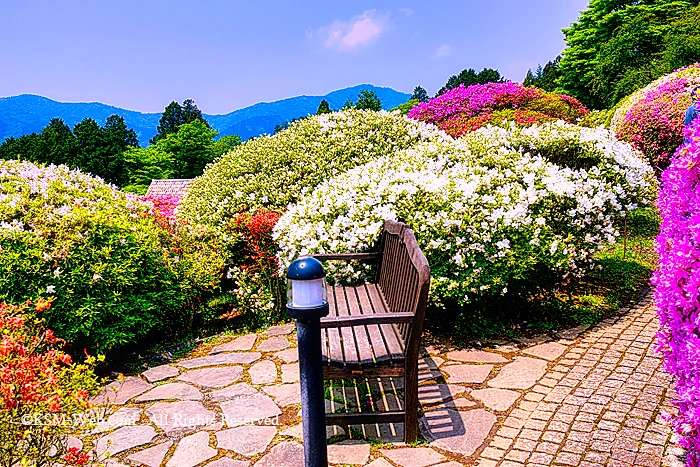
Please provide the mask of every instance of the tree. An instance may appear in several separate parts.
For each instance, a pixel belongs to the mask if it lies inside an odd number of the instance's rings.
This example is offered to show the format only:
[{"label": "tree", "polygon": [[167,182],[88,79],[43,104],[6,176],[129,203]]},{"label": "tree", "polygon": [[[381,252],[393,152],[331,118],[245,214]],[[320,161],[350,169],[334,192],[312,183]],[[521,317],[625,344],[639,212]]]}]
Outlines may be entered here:
[{"label": "tree", "polygon": [[35,162],[45,162],[37,158],[41,153],[41,136],[35,132],[27,135],[23,135],[18,138],[10,137],[4,140],[0,146],[0,159],[7,160],[23,160]]},{"label": "tree", "polygon": [[167,179],[173,178],[174,170],[174,155],[165,151],[156,144],[151,145],[147,148],[133,147],[127,150],[123,155],[127,182],[123,187],[123,191],[141,194],[145,194],[152,180]]},{"label": "tree", "polygon": [[176,133],[180,126],[197,120],[201,122],[208,128],[210,128],[209,124],[203,116],[192,99],[186,99],[181,106],[177,101],[172,101],[165,109],[161,116],[157,130],[157,134],[150,139],[150,144],[155,144],[156,142],[170,134]]},{"label": "tree", "polygon": [[128,180],[124,164],[123,154],[127,149],[139,146],[138,136],[134,130],[127,127],[124,118],[118,115],[113,115],[108,117],[102,130],[103,135],[105,160],[103,164],[106,172],[103,177],[107,180],[111,180],[119,186],[123,186]]},{"label": "tree", "polygon": [[700,5],[684,14],[674,21],[664,37],[664,49],[661,56],[660,63],[662,70],[666,73],[690,64],[700,62]]},{"label": "tree", "polygon": [[537,82],[537,79],[530,68],[528,70],[525,77],[523,81],[523,85],[526,86],[535,87]]},{"label": "tree", "polygon": [[[561,74],[558,85],[565,92],[577,98],[590,108],[601,109],[614,105],[623,94],[631,89],[639,87],[672,70],[661,61],[665,55],[664,51],[675,43],[674,37],[684,34],[676,29],[675,22],[698,6],[699,0],[591,0],[589,6],[572,26],[563,30],[567,46],[559,64]],[[680,60],[675,62],[675,68],[693,63]],[[683,57],[686,51],[671,55]]]},{"label": "tree", "polygon": [[124,162],[127,174],[124,190],[141,194],[145,193],[152,179],[184,178],[193,178],[202,174],[206,165],[230,151],[242,142],[238,135],[226,135],[215,141],[217,131],[209,128],[202,120],[195,119],[194,121],[181,125],[176,132],[168,135],[145,149],[137,148],[131,148],[124,152]]},{"label": "tree", "polygon": [[430,98],[427,92],[424,88],[420,86],[416,86],[413,91],[413,93],[409,100],[414,100],[421,103],[423,102],[427,102],[431,99]]},{"label": "tree", "polygon": [[239,135],[226,135],[221,137],[214,142],[212,150],[216,159],[227,153],[233,150],[236,146],[240,145],[242,141]]},{"label": "tree", "polygon": [[[93,118],[86,118],[74,125],[73,132],[78,147],[74,159],[68,163],[69,166],[81,169],[80,170],[103,178],[107,172],[107,166],[109,162],[101,127]],[[104,179],[109,182],[114,182],[113,178],[109,177]]]},{"label": "tree", "polygon": [[420,103],[418,100],[412,99],[410,99],[404,103],[400,104],[396,107],[391,109],[391,111],[393,111],[397,110],[403,115],[407,115],[413,107],[414,107]]},{"label": "tree", "polygon": [[352,109],[354,106],[355,105],[352,99],[351,98],[347,98],[347,99],[341,108],[341,110]]},{"label": "tree", "polygon": [[355,103],[355,108],[359,110],[365,110],[382,111],[382,103],[376,92],[372,90],[365,89],[359,92],[358,96],[358,100],[356,104]]},{"label": "tree", "polygon": [[173,155],[173,177],[186,179],[196,177],[202,174],[204,167],[216,158],[213,152],[214,138],[217,133],[198,119],[179,127],[176,133],[170,134],[157,143],[160,149]]},{"label": "tree", "polygon": [[524,86],[538,87],[549,92],[554,92],[557,90],[560,73],[559,64],[562,56],[557,56],[554,60],[547,62],[544,68],[539,64],[534,74],[531,69],[529,69],[523,81]]},{"label": "tree", "polygon": [[0,145],[0,159],[18,159],[47,164],[63,164],[100,177],[106,181],[121,186],[127,182],[128,178],[124,164],[123,154],[129,147],[136,147],[140,144],[134,130],[127,127],[123,117],[115,114],[107,118],[103,128],[94,119],[86,118],[75,124],[72,130],[60,119],[52,119],[39,135],[34,133],[17,138],[9,138]]},{"label": "tree", "polygon": [[332,111],[329,104],[327,100],[323,99],[322,99],[319,105],[317,110],[316,115],[320,115],[325,114],[333,112]]},{"label": "tree", "polygon": [[42,163],[65,164],[73,166],[78,150],[78,144],[69,126],[64,123],[62,119],[58,118],[52,118],[46,128],[42,129],[40,143],[38,148],[39,153],[35,155],[35,160]]},{"label": "tree", "polygon": [[504,80],[499,71],[495,69],[485,68],[478,73],[472,67],[461,71],[458,75],[454,75],[449,78],[444,86],[438,91],[437,96],[441,95],[448,90],[456,88],[461,85],[468,86],[476,84],[485,84],[491,82],[503,82]]},{"label": "tree", "polygon": [[287,129],[293,123],[302,119],[307,118],[302,116],[300,117],[296,117],[278,124],[276,124],[273,130],[273,134],[276,134],[282,131]]}]

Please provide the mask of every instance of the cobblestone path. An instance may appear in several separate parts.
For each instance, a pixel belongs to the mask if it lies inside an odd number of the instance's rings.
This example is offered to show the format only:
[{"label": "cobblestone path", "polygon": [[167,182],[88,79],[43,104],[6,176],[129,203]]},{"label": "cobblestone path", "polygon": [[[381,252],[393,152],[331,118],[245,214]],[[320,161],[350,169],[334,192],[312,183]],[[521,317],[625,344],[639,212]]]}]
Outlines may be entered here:
[{"label": "cobblestone path", "polygon": [[[330,464],[339,465],[369,465],[373,467],[550,466],[677,466],[681,452],[671,441],[671,429],[662,414],[672,412],[672,384],[653,348],[657,326],[650,294],[634,307],[587,330],[573,329],[554,336],[485,349],[447,349],[427,348],[420,364],[421,431],[427,442],[405,447],[401,424],[328,428]],[[113,382],[95,400],[99,403],[109,402],[111,416],[90,433],[71,443],[93,451],[111,466],[184,467],[303,467],[297,357],[293,325],[276,326],[262,333],[223,339],[195,350],[191,357]],[[402,380],[388,379],[353,387],[334,386],[327,391],[327,410],[362,410],[368,397],[375,408],[395,408],[401,406]]]}]

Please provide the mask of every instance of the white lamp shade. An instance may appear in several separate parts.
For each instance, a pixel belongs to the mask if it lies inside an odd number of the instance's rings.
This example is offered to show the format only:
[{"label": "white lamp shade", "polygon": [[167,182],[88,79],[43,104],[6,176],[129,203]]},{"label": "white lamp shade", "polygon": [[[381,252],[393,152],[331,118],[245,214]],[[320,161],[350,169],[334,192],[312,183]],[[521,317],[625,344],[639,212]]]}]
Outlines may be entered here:
[{"label": "white lamp shade", "polygon": [[290,280],[291,286],[291,301],[292,307],[299,308],[309,308],[321,306],[325,303],[325,278],[318,278],[320,279],[306,280]]}]

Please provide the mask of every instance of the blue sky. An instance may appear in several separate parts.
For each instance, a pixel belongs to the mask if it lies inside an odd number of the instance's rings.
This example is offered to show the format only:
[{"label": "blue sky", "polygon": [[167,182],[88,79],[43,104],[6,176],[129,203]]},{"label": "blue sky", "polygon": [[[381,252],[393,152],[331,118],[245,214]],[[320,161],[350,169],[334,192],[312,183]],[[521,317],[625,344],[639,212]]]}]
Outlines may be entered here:
[{"label": "blue sky", "polygon": [[241,1],[233,0],[63,1],[0,0],[0,41],[2,45],[0,97],[28,93],[42,95],[60,101],[97,101],[143,112],[159,112],[171,101],[192,98],[205,113],[225,113],[262,101],[272,101],[301,94],[321,95],[336,89],[364,83],[385,86],[408,92],[420,84],[432,94],[452,75],[466,68],[498,68],[507,78],[520,82],[527,70],[553,58],[565,48],[561,29],[574,22],[589,0],[471,0],[436,2],[400,1]]}]

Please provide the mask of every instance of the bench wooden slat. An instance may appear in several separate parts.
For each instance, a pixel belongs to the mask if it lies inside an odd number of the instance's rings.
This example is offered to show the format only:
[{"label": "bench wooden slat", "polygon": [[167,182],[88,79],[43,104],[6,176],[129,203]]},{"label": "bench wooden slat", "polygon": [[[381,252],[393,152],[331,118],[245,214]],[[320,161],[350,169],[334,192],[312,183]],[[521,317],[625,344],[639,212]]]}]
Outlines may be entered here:
[{"label": "bench wooden slat", "polygon": [[[405,312],[401,313],[386,313],[362,315],[338,316],[329,316],[321,319],[321,329],[349,327],[365,327],[373,325],[393,324],[400,323],[406,323],[411,324],[415,318],[414,313]],[[348,292],[352,293],[352,289]]]},{"label": "bench wooden slat", "polygon": [[[327,360],[343,367],[344,357],[340,335],[340,331],[337,329],[327,329],[328,336],[329,352]],[[328,287],[329,316],[337,316],[338,314],[337,308],[336,291],[336,287]]]},{"label": "bench wooden slat", "polygon": [[314,254],[310,256],[319,260],[319,261],[336,260],[342,260],[346,261],[357,260],[363,260],[367,261],[372,260],[376,260],[379,256],[379,252],[367,252],[365,253],[350,253],[328,254]]},{"label": "bench wooden slat", "polygon": [[[400,341],[401,339],[392,324],[384,324],[380,326],[380,331],[388,351],[390,360],[395,361],[404,360],[403,345]],[[374,309],[381,307],[386,309],[386,302],[383,297],[381,291],[375,284],[368,284],[367,290]]]},{"label": "bench wooden slat", "polygon": [[338,413],[326,414],[326,424],[329,425],[341,425],[339,426],[362,424],[389,423],[400,423],[404,421],[404,411],[383,411],[381,412],[344,413]]},{"label": "bench wooden slat", "polygon": [[[373,325],[368,325],[367,329],[375,360],[378,364],[390,360],[390,355],[382,336],[379,326],[375,324]],[[372,306],[366,284],[365,284],[357,288],[358,297],[363,309],[368,310],[375,315],[379,313],[386,313],[386,310],[375,310]]]},{"label": "bench wooden slat", "polygon": [[[354,333],[352,327],[340,327],[340,333],[345,364],[358,366],[359,358]],[[345,292],[345,288],[337,285],[335,288],[336,303],[338,316],[349,316],[350,314],[348,308],[347,298]]]},{"label": "bench wooden slat", "polygon": [[[358,323],[351,327],[354,333],[360,361],[362,365],[374,365],[374,358],[368,334],[365,326]],[[348,306],[349,314],[354,317],[362,318],[366,318],[364,315],[365,311],[361,307],[356,294],[356,288],[352,287],[344,287]]]}]

